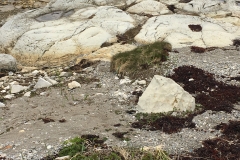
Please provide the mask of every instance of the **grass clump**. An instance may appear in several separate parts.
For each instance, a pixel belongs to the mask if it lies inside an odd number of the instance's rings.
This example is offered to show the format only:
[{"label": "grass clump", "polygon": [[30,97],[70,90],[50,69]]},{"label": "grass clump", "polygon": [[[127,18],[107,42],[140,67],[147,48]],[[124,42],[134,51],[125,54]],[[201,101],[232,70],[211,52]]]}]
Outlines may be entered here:
[{"label": "grass clump", "polygon": [[167,60],[168,56],[168,52],[172,50],[172,45],[167,42],[162,42],[155,42],[151,44],[141,46],[131,51],[124,52],[117,54],[112,57],[110,69],[122,75],[127,75],[132,77],[137,74],[143,70],[146,70],[156,65],[158,65]]},{"label": "grass clump", "polygon": [[64,142],[64,146],[59,152],[54,155],[48,156],[41,159],[42,160],[52,160],[58,157],[69,156],[71,160],[152,160],[170,160],[170,159],[167,153],[162,150],[161,146],[151,147],[140,147],[142,148],[134,147],[110,147],[105,145],[104,142],[106,138],[101,139],[99,136],[95,135],[87,134],[89,135],[83,135],[80,137],[76,137],[72,139],[68,140]]}]

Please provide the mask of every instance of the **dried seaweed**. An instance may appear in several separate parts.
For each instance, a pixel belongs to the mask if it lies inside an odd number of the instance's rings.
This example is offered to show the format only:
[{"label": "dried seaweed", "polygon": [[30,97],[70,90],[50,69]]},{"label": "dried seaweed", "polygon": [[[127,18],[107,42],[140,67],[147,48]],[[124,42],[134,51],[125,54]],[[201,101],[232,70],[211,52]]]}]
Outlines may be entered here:
[{"label": "dried seaweed", "polygon": [[174,70],[175,73],[171,76],[169,77],[171,78],[175,81],[179,83],[183,83],[184,85],[184,89],[190,93],[195,94],[196,94],[196,103],[200,103],[201,104],[207,109],[218,111],[224,111],[229,112],[233,109],[233,104],[239,101],[240,101],[240,87],[235,86],[231,85],[225,84],[222,82],[216,81],[213,74],[204,71],[193,66],[182,66],[175,69]]},{"label": "dried seaweed", "polygon": [[[199,159],[204,160],[202,159],[221,160],[236,160],[240,158],[240,121],[229,121],[229,124],[223,123],[222,123],[214,128],[216,129],[220,129],[223,134],[223,135],[217,138],[207,140],[203,141],[203,147],[196,149],[191,153],[186,153],[181,155],[177,155],[178,159],[181,160],[190,160]],[[175,155],[173,156],[172,154],[172,158],[176,157]]]},{"label": "dried seaweed", "polygon": [[187,26],[194,32],[198,32],[202,31],[202,29],[201,25],[198,24],[196,25],[191,24]]},{"label": "dried seaweed", "polygon": [[191,52],[198,53],[203,53],[207,50],[204,48],[195,46],[191,46]]}]

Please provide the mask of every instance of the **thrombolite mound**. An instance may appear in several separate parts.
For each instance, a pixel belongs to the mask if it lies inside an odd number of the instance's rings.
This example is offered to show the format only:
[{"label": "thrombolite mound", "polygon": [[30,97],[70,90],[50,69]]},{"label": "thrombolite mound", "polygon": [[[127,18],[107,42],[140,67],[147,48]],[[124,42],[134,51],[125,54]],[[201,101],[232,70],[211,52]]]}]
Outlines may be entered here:
[{"label": "thrombolite mound", "polygon": [[[231,45],[233,40],[240,37],[239,24],[240,7],[235,0],[230,0],[226,1],[218,0],[213,1],[209,0],[199,1],[194,0],[190,1],[178,1],[174,0],[170,1],[162,0],[158,1],[150,0],[123,0],[119,1],[109,0],[93,0],[89,1],[83,0],[66,1],[62,0],[52,0],[45,7],[28,11],[24,13],[20,13],[8,19],[6,23],[0,28],[0,51],[14,55],[18,60],[27,64],[31,63],[33,65],[45,63],[51,63],[55,62],[60,63],[70,60],[72,60],[78,56],[86,58],[110,60],[111,56],[119,52],[119,47],[125,51],[133,49],[139,43],[148,43],[165,40],[171,43],[174,48],[195,45],[202,47],[219,47]],[[124,35],[128,30],[143,26],[137,35],[131,35],[133,40],[135,36],[135,43],[126,45],[119,42],[119,35]],[[107,53],[103,53],[109,57],[101,56],[102,52],[97,52],[104,46],[112,49],[106,49]],[[201,29],[194,30],[191,26],[196,27]],[[96,53],[97,57],[92,52]]]}]

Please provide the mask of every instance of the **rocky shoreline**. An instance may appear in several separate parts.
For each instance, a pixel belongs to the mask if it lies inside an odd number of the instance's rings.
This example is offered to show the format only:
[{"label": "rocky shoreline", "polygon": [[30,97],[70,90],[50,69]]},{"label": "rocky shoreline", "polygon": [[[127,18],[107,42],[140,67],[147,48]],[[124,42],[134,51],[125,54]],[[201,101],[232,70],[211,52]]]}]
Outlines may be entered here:
[{"label": "rocky shoreline", "polygon": [[[132,123],[139,122],[137,106],[138,99],[150,83],[154,75],[172,76],[178,67],[197,68],[199,72],[206,73],[201,80],[207,77],[212,82],[212,77],[224,85],[232,85],[234,89],[240,86],[240,18],[240,9],[239,2],[234,0],[202,0],[123,0],[119,1],[111,0],[75,0],[71,1],[57,0],[42,0],[40,1],[4,1],[0,3],[0,128],[0,159],[18,160],[27,159],[43,159],[57,152],[65,140],[86,134],[98,135],[106,140],[105,145],[116,147],[151,147],[160,146],[175,159],[193,158],[206,149],[209,144],[213,144],[213,148],[220,144],[224,144],[216,153],[223,153],[219,150],[227,148],[224,153],[235,158],[240,158],[240,154],[234,152],[239,146],[239,136],[240,102],[235,100],[230,103],[224,103],[221,109],[208,109],[192,114],[182,113],[191,116],[190,120],[195,126],[187,124],[176,132],[166,133],[164,128],[157,130],[134,127]],[[156,67],[142,69],[142,76],[136,80],[110,71],[110,59],[118,53],[132,50],[144,44],[152,43],[156,41],[166,41],[172,44],[173,49],[169,54],[167,61]],[[225,96],[229,91],[225,90],[218,94],[225,100],[237,96],[239,92]],[[171,124],[167,123],[170,127],[174,125],[176,120],[170,118]],[[213,91],[216,87],[202,92],[208,94]],[[190,93],[193,97],[197,97],[198,91]],[[173,111],[170,116],[175,116],[180,113]],[[181,87],[187,86],[182,82],[177,82]],[[185,76],[191,71],[186,70],[187,73],[179,73]],[[123,138],[114,136],[122,133]],[[195,81],[191,77],[188,81]],[[215,145],[214,138],[218,140]]]},{"label": "rocky shoreline", "polygon": [[[78,136],[82,134],[94,134],[107,138],[106,144],[110,146],[152,146],[163,145],[163,149],[172,154],[179,154],[191,151],[202,146],[201,142],[210,138],[219,137],[221,134],[219,130],[215,130],[213,127],[222,123],[228,123],[229,120],[239,121],[240,117],[239,105],[235,104],[235,108],[229,113],[224,112],[208,111],[196,116],[193,121],[196,125],[195,129],[186,128],[177,133],[171,134],[167,134],[160,131],[149,131],[132,128],[130,124],[136,120],[136,116],[126,113],[126,111],[135,109],[135,97],[132,92],[138,90],[144,91],[151,78],[145,80],[147,84],[132,84],[131,80],[124,79],[120,79],[113,73],[109,71],[110,67],[110,62],[98,62],[95,64],[82,64],[74,69],[70,67],[39,70],[32,68],[32,71],[21,73],[14,73],[3,78],[6,84],[19,79],[21,74],[23,79],[29,79],[26,77],[36,77],[34,81],[29,83],[36,83],[37,78],[47,74],[51,79],[56,80],[58,84],[47,89],[35,89],[31,91],[32,96],[28,97],[24,92],[20,93],[16,93],[16,98],[4,101],[7,105],[1,109],[2,124],[1,127],[1,154],[13,159],[39,159],[52,153],[58,149],[63,141],[71,137]],[[178,66],[189,65],[193,65],[204,70],[217,74],[216,78],[227,83],[239,86],[239,80],[230,80],[230,77],[238,77],[240,72],[239,67],[239,51],[218,49],[200,54],[191,52],[190,48],[186,47],[170,53],[169,61],[165,62],[164,68],[165,74],[173,73],[172,70]],[[111,134],[115,132],[128,132],[127,136],[131,141],[123,141],[118,139]],[[68,82],[77,81],[82,85],[74,89],[69,89]],[[50,119],[50,123],[43,123],[46,118]],[[225,66],[232,66],[231,71]],[[113,125],[121,123],[118,128]],[[67,122],[60,123],[63,118]]]}]

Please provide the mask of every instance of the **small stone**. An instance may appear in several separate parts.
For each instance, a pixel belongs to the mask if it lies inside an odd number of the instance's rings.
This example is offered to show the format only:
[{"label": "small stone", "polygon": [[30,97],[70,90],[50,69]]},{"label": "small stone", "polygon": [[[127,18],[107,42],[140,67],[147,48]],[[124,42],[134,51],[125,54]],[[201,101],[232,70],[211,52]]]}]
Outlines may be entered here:
[{"label": "small stone", "polygon": [[69,72],[61,72],[59,76],[62,77],[69,77],[73,75],[73,73]]},{"label": "small stone", "polygon": [[137,82],[139,85],[146,85],[146,81],[145,80],[142,80]]},{"label": "small stone", "polygon": [[11,85],[11,92],[12,94],[21,92],[22,91],[28,89],[28,87],[27,86],[15,85]]},{"label": "small stone", "polygon": [[121,79],[120,81],[120,85],[127,84],[131,83],[131,80],[127,79]]},{"label": "small stone", "polygon": [[14,95],[12,94],[10,94],[3,97],[6,99],[10,99],[14,98]]},{"label": "small stone", "polygon": [[72,83],[68,83],[69,90],[70,89],[81,87],[81,84],[75,81],[70,82]]},{"label": "small stone", "polygon": [[94,68],[92,67],[88,67],[86,68],[85,68],[82,70],[88,73],[94,70]]},{"label": "small stone", "polygon": [[45,77],[45,79],[49,82],[54,85],[57,84],[58,84],[58,82],[48,77]]},{"label": "small stone", "polygon": [[34,70],[32,73],[33,76],[35,76],[40,72],[38,70]]},{"label": "small stone", "polygon": [[48,144],[47,149],[51,149],[52,147],[53,146],[49,145]]},{"label": "small stone", "polygon": [[41,92],[40,95],[43,96],[47,95],[47,92]]},{"label": "small stone", "polygon": [[189,81],[194,81],[194,79],[192,78],[190,78]]},{"label": "small stone", "polygon": [[31,91],[29,91],[25,93],[24,96],[26,97],[30,97],[31,95]]},{"label": "small stone", "polygon": [[14,81],[8,84],[12,85],[16,85],[20,84],[16,81]]},{"label": "small stone", "polygon": [[19,133],[21,133],[25,132],[25,130],[20,130]]},{"label": "small stone", "polygon": [[56,160],[69,160],[70,158],[70,156],[62,156],[64,157],[58,157],[54,159]]},{"label": "small stone", "polygon": [[0,102],[0,108],[3,108],[7,106],[3,103],[1,102]]},{"label": "small stone", "polygon": [[8,74],[9,76],[13,76],[15,74],[13,72],[9,72]]},{"label": "small stone", "polygon": [[39,78],[38,81],[34,87],[35,88],[43,88],[52,86],[52,84],[44,79],[43,78]]}]

